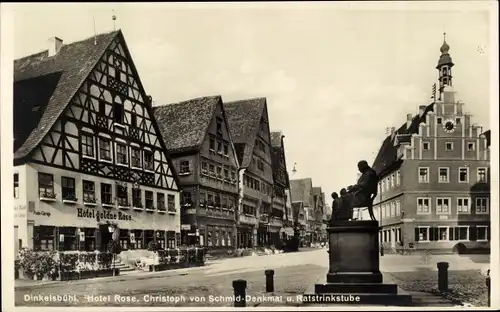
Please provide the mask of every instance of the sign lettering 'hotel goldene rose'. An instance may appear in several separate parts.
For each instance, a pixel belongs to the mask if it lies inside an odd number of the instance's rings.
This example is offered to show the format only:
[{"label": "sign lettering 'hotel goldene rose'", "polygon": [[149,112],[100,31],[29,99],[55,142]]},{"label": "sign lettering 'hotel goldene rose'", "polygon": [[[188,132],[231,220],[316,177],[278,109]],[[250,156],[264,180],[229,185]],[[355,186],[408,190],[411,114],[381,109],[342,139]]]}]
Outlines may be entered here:
[{"label": "sign lettering 'hotel goldene rose'", "polygon": [[79,218],[83,218],[96,219],[97,222],[100,222],[102,220],[115,220],[128,221],[132,221],[132,216],[121,212],[115,213],[107,211],[97,211],[93,209],[88,209],[78,208],[77,211],[77,215]]}]

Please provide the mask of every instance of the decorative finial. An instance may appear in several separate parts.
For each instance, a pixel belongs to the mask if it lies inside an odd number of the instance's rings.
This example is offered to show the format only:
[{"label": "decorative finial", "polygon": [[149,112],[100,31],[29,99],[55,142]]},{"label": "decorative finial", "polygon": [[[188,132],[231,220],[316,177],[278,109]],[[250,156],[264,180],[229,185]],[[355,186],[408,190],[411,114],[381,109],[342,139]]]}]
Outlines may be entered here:
[{"label": "decorative finial", "polygon": [[450,48],[446,41],[446,32],[444,32],[443,34],[444,40],[443,38],[443,43],[440,49],[441,53],[443,54],[447,54]]},{"label": "decorative finial", "polygon": [[112,16],[114,31],[116,31],[116,22],[115,22],[117,17],[116,16],[114,13],[116,11],[112,10],[113,14]]}]

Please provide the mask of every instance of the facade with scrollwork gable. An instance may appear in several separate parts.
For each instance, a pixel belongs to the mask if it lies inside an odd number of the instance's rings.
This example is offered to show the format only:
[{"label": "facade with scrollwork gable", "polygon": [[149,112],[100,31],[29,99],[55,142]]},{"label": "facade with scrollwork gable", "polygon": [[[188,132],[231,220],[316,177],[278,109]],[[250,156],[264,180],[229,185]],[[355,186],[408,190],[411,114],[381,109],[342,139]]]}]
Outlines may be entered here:
[{"label": "facade with scrollwork gable", "polygon": [[[438,83],[434,85],[432,104],[420,106],[417,115],[408,114],[406,123],[397,129],[393,128],[384,141],[374,162],[373,167],[379,175],[379,191],[374,203],[374,212],[381,225],[380,240],[386,250],[420,249],[461,252],[489,249],[490,231],[490,131],[483,131],[482,127],[474,122],[472,115],[465,110],[466,105],[456,100],[452,72],[454,64],[449,53],[450,48],[445,39],[440,49],[441,54],[436,68],[438,72]],[[370,219],[365,214],[362,219]]]}]

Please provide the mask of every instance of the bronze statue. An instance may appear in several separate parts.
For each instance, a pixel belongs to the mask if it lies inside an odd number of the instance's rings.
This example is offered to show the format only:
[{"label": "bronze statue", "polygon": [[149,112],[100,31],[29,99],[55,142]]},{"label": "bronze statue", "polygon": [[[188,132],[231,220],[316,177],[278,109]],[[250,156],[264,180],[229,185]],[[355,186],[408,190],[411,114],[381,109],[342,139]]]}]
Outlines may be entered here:
[{"label": "bronze statue", "polygon": [[347,194],[341,198],[344,205],[345,202],[346,207],[349,211],[349,220],[352,216],[352,212],[353,208],[369,207],[368,208],[370,219],[376,221],[373,211],[373,201],[377,194],[378,181],[378,177],[375,171],[370,167],[366,161],[363,160],[358,163],[358,168],[361,173],[356,185],[350,186],[347,189]]},{"label": "bronze statue", "polygon": [[335,192],[334,191],[331,195],[332,199],[333,199],[332,206],[332,212],[331,217],[329,221],[330,221],[331,224],[333,220],[334,221],[338,219],[339,207],[338,202],[339,204],[339,197],[337,193]]},{"label": "bronze statue", "polygon": [[[334,198],[334,201],[332,205],[332,211],[334,206],[335,207],[335,211],[333,211],[332,216],[332,220],[335,221],[347,221],[351,219],[352,213],[349,205],[349,201],[346,200],[346,196],[348,193],[347,191],[344,187],[340,192],[340,198],[336,193],[332,193],[332,198]],[[335,197],[333,197],[334,194],[335,194]]]}]

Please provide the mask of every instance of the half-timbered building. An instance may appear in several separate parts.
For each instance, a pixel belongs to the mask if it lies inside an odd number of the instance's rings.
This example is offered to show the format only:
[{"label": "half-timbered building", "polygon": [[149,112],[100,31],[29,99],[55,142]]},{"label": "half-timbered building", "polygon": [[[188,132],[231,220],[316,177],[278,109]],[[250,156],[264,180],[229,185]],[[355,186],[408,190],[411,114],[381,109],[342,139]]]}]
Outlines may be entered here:
[{"label": "half-timbered building", "polygon": [[143,249],[153,240],[159,241],[164,247],[176,245],[180,234],[179,192],[177,176],[171,161],[165,152],[165,145],[152,112],[151,99],[145,92],[121,31],[94,36],[82,41],[66,44],[59,38],[52,39],[48,50],[16,60],[14,66],[14,181],[16,204],[16,234],[22,245],[40,250],[104,250],[111,239],[119,240],[124,249]]},{"label": "half-timbered building", "polygon": [[227,122],[221,96],[211,96],[192,99],[178,103],[153,107],[154,113],[164,137],[168,152],[172,159],[179,176],[182,190],[181,209],[181,226],[182,242],[186,244],[199,244],[210,247],[212,251],[234,248],[236,236],[235,218],[237,209],[238,189],[237,177],[238,163]]},{"label": "half-timbered building", "polygon": [[243,247],[263,246],[269,243],[269,233],[280,231],[275,227],[270,227],[270,218],[272,217],[273,177],[269,123],[266,98],[255,98],[240,101],[225,103],[224,106],[228,120],[229,127],[234,144],[239,164],[239,180],[240,184],[239,209],[237,224],[237,247]]},{"label": "half-timbered building", "polygon": [[[287,220],[287,226],[291,228],[288,218],[287,209],[286,205],[287,201],[286,189],[289,189],[289,178],[286,166],[284,143],[284,135],[280,132],[271,132],[272,162],[274,185],[273,212],[273,216],[271,220],[271,225],[278,227],[281,233],[283,233],[282,237],[286,236],[284,232],[284,224]],[[271,244],[275,246],[280,237],[281,236],[275,234],[271,234]]]}]

